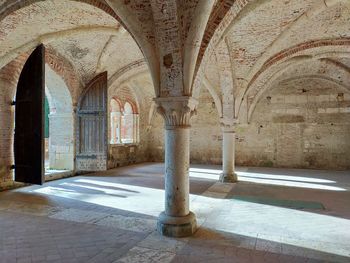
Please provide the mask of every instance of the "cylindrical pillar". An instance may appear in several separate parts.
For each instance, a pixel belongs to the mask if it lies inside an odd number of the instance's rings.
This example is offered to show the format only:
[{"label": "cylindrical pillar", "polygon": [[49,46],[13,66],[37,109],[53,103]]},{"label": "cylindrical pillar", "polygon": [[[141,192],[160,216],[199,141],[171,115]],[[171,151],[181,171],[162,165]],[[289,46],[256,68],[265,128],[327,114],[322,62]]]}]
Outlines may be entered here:
[{"label": "cylindrical pillar", "polygon": [[116,128],[115,126],[116,132],[115,130],[116,134],[115,143],[120,144],[122,143],[121,138],[121,114],[119,111],[116,115]]},{"label": "cylindrical pillar", "polygon": [[165,148],[165,165],[166,169],[165,180],[165,192],[166,196],[165,209],[165,213],[170,216],[185,216],[189,214],[189,145],[190,129],[181,127],[177,128],[175,127],[170,129],[166,129],[165,138],[166,147]]},{"label": "cylindrical pillar", "polygon": [[166,127],[165,138],[165,211],[160,216],[158,222],[158,229],[161,234],[173,237],[182,237],[192,235],[196,229],[196,221],[195,216],[189,209],[189,156],[190,134],[190,127],[173,126],[175,127]]},{"label": "cylindrical pillar", "polygon": [[196,230],[196,220],[195,216],[189,209],[189,173],[190,153],[189,149],[190,145],[190,118],[196,112],[195,108],[198,103],[194,98],[185,97],[174,97],[156,98],[155,100],[158,105],[157,110],[160,115],[164,118],[165,124],[165,211],[161,213],[158,219],[157,228],[162,235],[173,237],[182,237],[191,236]]},{"label": "cylindrical pillar", "polygon": [[224,130],[223,133],[223,150],[222,157],[223,169],[223,173],[221,174],[220,181],[225,182],[237,182],[237,176],[235,172],[235,131],[233,130]]}]

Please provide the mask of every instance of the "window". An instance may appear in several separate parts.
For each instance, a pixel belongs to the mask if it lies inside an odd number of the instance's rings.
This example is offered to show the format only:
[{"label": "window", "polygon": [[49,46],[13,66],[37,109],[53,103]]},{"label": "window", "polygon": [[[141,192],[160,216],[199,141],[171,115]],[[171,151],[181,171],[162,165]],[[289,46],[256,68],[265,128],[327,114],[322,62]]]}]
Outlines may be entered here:
[{"label": "window", "polygon": [[138,134],[139,116],[137,113],[136,109],[131,102],[125,102],[123,106],[119,99],[113,98],[110,103],[111,133],[111,137],[110,144],[123,144],[138,143]]}]

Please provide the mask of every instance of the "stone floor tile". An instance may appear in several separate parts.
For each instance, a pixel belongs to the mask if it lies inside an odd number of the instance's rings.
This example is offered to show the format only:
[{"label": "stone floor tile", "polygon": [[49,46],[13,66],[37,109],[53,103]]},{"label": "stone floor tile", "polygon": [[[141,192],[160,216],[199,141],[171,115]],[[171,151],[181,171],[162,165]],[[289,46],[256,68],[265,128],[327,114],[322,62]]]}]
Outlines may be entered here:
[{"label": "stone floor tile", "polygon": [[115,261],[115,263],[132,263],[136,262],[143,263],[168,263],[172,261],[175,255],[174,253],[166,252],[160,250],[156,250],[139,247],[134,247],[122,258]]},{"label": "stone floor tile", "polygon": [[[48,183],[42,186],[31,186],[0,193],[0,263],[11,263],[17,260],[36,262],[90,263],[127,262],[226,262],[272,263],[277,262],[341,262],[350,263],[350,233],[343,229],[350,229],[350,190],[342,192],[240,182],[236,184],[222,184],[210,179],[191,179],[191,208],[196,214],[200,227],[193,237],[182,239],[173,239],[159,236],[155,230],[157,216],[164,206],[163,173],[163,166],[159,164],[139,165],[109,171],[95,175],[73,177]],[[238,174],[242,176],[291,176],[295,179],[304,180],[333,180],[334,186],[350,189],[350,177],[337,172],[327,171],[251,168],[238,168]],[[316,201],[324,204],[327,210],[298,210],[233,199],[236,195],[303,201]],[[75,195],[67,194],[68,185]],[[129,196],[126,199],[115,195],[121,194]],[[214,170],[220,170],[218,166],[213,166]]]}]

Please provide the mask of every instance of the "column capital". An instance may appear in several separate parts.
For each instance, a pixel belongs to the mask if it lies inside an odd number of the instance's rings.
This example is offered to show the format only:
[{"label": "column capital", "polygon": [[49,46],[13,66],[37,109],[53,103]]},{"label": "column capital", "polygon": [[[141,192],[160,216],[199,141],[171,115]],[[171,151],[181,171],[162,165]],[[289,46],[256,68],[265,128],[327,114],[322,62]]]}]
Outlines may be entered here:
[{"label": "column capital", "polygon": [[192,97],[183,96],[181,97],[165,97],[155,98],[154,100],[157,105],[157,112],[164,118],[166,129],[170,129],[178,127],[190,127],[190,118],[196,114],[196,108],[198,104],[198,101]]},{"label": "column capital", "polygon": [[220,120],[220,124],[221,128],[224,133],[235,133],[235,129],[237,124],[238,124],[238,120],[237,119],[229,118],[221,118]]}]

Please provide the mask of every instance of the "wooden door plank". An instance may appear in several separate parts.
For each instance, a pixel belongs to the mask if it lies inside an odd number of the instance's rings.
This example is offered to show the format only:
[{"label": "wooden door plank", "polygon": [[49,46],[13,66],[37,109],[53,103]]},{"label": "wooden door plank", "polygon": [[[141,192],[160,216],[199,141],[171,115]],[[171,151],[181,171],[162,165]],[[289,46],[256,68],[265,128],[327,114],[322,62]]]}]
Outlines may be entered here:
[{"label": "wooden door plank", "polygon": [[45,50],[44,46],[40,44],[33,52],[26,61],[20,76],[17,87],[15,107],[15,132],[14,145],[15,167],[15,181],[19,182],[43,185],[45,172],[44,167],[44,110],[45,88],[45,58],[44,54]]}]

